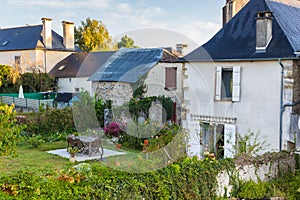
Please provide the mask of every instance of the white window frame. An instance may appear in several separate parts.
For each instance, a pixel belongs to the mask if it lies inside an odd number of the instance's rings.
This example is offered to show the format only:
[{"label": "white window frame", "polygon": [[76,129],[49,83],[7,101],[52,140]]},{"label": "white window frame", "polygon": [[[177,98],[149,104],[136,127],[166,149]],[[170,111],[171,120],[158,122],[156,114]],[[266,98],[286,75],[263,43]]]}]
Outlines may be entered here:
[{"label": "white window frame", "polygon": [[[216,68],[215,94],[215,100],[218,101],[226,101],[231,100],[232,102],[236,102],[240,101],[240,95],[241,71],[241,67],[239,66],[227,67],[217,66]],[[226,98],[222,98],[222,73],[223,69],[228,69],[231,68],[232,70],[232,85],[232,98],[230,99]]]}]

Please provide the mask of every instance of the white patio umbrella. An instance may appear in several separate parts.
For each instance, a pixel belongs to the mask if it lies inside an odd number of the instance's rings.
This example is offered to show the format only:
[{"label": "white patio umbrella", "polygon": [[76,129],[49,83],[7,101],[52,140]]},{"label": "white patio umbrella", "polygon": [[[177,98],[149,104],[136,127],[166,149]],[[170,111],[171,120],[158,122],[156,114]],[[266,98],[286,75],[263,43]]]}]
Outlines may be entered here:
[{"label": "white patio umbrella", "polygon": [[23,88],[21,84],[19,88],[19,93],[18,97],[20,98],[24,98]]}]

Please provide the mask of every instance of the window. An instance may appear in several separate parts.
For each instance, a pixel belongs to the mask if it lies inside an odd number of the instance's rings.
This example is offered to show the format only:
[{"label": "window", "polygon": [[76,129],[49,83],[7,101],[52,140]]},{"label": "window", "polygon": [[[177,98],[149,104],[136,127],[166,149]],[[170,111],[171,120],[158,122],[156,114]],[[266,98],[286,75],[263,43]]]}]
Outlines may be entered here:
[{"label": "window", "polygon": [[79,88],[75,88],[75,92],[79,92],[81,90]]},{"label": "window", "polygon": [[58,69],[60,71],[62,71],[65,67],[65,65],[61,65]]},{"label": "window", "polygon": [[21,62],[21,57],[19,56],[15,56],[15,64],[16,66],[20,66]]},{"label": "window", "polygon": [[221,98],[224,99],[231,99],[232,97],[232,75],[233,70],[232,68],[230,69],[222,69],[222,75],[221,92]]},{"label": "window", "polygon": [[177,87],[177,68],[175,67],[171,67],[169,68],[165,68],[165,89],[168,90],[175,90]]},{"label": "window", "polygon": [[216,72],[216,86],[215,91],[216,89],[215,98],[217,100],[225,100],[240,101],[240,69],[239,65],[234,67],[217,67]]}]

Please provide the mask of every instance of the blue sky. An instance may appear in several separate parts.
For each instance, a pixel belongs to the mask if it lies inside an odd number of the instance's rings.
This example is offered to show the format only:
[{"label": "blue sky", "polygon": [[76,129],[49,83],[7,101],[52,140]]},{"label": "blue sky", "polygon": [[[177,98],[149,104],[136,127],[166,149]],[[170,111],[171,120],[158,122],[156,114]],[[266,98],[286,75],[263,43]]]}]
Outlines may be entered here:
[{"label": "blue sky", "polygon": [[[62,31],[61,22],[65,20],[74,22],[75,26],[79,26],[82,21],[89,17],[92,19],[101,20],[104,22],[111,35],[117,39],[122,35],[127,34],[132,37],[139,44],[143,46],[151,46],[150,42],[143,45],[144,40],[153,36],[158,34],[162,36],[164,30],[166,36],[159,39],[164,41],[170,38],[170,43],[190,43],[179,38],[171,40],[173,33],[185,37],[195,43],[193,44],[201,45],[214,35],[221,27],[222,19],[222,8],[225,4],[225,0],[208,0],[204,1],[196,0],[100,0],[87,0],[83,1],[79,0],[1,0],[0,28],[4,28],[17,26],[41,24],[41,17],[53,18],[52,26],[55,31],[61,34]],[[159,44],[153,44],[154,46]]]}]

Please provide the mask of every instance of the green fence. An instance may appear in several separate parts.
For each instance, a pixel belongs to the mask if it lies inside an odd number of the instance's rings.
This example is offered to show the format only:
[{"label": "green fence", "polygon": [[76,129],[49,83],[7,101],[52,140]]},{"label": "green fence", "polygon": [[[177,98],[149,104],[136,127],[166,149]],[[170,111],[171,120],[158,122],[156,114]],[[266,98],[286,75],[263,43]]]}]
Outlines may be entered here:
[{"label": "green fence", "polygon": [[[24,93],[24,98],[40,100],[53,99],[56,97],[57,93],[52,92],[50,93],[44,92],[46,93]],[[14,97],[18,97],[19,94],[17,93],[1,93],[0,96]]]}]

